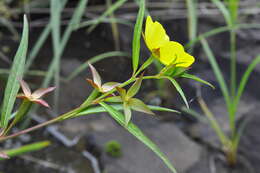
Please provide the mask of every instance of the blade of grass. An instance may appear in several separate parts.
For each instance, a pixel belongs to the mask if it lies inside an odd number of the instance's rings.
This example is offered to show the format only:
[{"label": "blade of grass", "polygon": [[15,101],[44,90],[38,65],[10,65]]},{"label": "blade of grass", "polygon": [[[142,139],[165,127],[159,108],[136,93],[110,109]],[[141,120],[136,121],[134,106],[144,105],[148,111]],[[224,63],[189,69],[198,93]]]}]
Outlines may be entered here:
[{"label": "blade of grass", "polygon": [[[42,32],[39,37],[29,54],[28,57],[28,59],[26,63],[25,71],[29,70],[29,69],[36,57],[38,53],[42,47],[49,35],[51,31],[51,25],[49,22]],[[65,6],[67,2],[67,0],[63,0],[62,2],[61,0],[61,8],[62,10]]]},{"label": "blade of grass", "polygon": [[203,116],[194,110],[193,109],[189,109],[183,106],[182,108],[181,106],[181,111],[192,116],[201,122],[207,124],[209,123],[208,119],[204,116]]},{"label": "blade of grass", "polygon": [[[61,56],[73,30],[73,27],[79,23],[81,18],[83,15],[84,10],[86,5],[88,1],[89,0],[82,0],[79,2],[74,14],[73,14],[72,18],[69,23],[69,24],[66,29],[62,38],[60,45],[59,54],[56,56]],[[53,59],[50,66],[49,67],[47,75],[43,82],[42,87],[47,87],[51,80],[53,76],[54,71],[57,63],[57,59],[59,59],[57,57]]]},{"label": "blade of grass", "polygon": [[[76,115],[72,117],[68,117],[71,118],[73,118],[81,116],[83,116],[91,114],[101,113],[106,112],[106,109],[102,108],[104,107],[99,106],[97,107],[87,108],[89,109],[84,110]],[[180,112],[176,110],[163,107],[151,105],[147,105],[151,110],[165,112],[170,112],[177,113],[179,114]],[[117,104],[113,105],[109,105],[112,106],[115,110],[119,111],[124,109],[123,108],[122,104]],[[67,119],[66,117],[63,119]]]},{"label": "blade of grass", "polygon": [[[115,16],[113,12],[109,15],[109,17],[111,20],[110,24],[111,26],[112,34],[113,34],[115,50],[118,51],[120,50],[120,46],[119,33],[118,26],[115,20],[114,21]],[[107,4],[106,2],[108,8],[110,8],[112,2],[110,1],[112,0],[107,0]]]},{"label": "blade of grass", "polygon": [[[141,1],[144,1],[142,0],[134,0],[137,5],[138,3],[139,7],[141,5]],[[149,12],[147,8],[145,6],[145,16],[149,15]]]},{"label": "blade of grass", "polygon": [[[78,4],[72,17],[66,29],[62,38],[59,46],[59,50],[57,54],[56,53],[49,67],[48,73],[47,74],[43,82],[42,87],[47,87],[49,84],[54,74],[55,70],[59,64],[59,61],[61,57],[65,47],[69,39],[75,25],[78,25],[82,17],[85,10],[86,5],[88,1],[89,0],[81,0]],[[56,75],[55,86],[59,85],[59,79],[58,81],[59,76],[59,72],[60,71],[56,70]],[[59,90],[56,90],[56,93],[59,93]],[[56,95],[56,99],[60,96]]]},{"label": "blade of grass", "polygon": [[240,99],[243,93],[248,80],[251,74],[255,68],[260,62],[260,55],[258,55],[250,64],[247,68],[241,79],[241,80],[238,86],[238,90],[235,98],[234,105],[235,109],[238,106]]},{"label": "blade of grass", "polygon": [[168,76],[164,76],[160,78],[164,78],[170,80],[172,84],[173,84],[177,91],[180,95],[184,102],[187,108],[189,108],[189,105],[185,95],[181,87],[176,80]]},{"label": "blade of grass", "polygon": [[134,29],[134,33],[132,45],[132,61],[133,73],[134,75],[138,67],[139,61],[140,52],[140,48],[141,36],[143,23],[145,10],[145,1],[143,0],[140,1],[140,6],[136,21],[135,27]]},{"label": "blade of grass", "polygon": [[87,61],[74,70],[67,78],[66,81],[69,81],[75,77],[89,66],[88,63],[93,64],[101,60],[111,57],[116,57],[114,56],[123,57],[129,57],[129,54],[125,52],[115,51],[111,51],[113,52],[108,52],[101,54],[98,55],[91,58]]},{"label": "blade of grass", "polygon": [[122,126],[127,130],[139,140],[142,142],[156,154],[158,154],[156,155],[162,159],[162,160],[173,173],[177,173],[176,169],[174,167],[165,155],[165,154],[161,152],[159,148],[146,136],[143,133],[138,127],[131,122],[129,122],[128,126],[125,126],[124,114],[123,116],[123,114],[112,107],[103,102],[101,102],[100,105],[103,106],[112,117],[113,118]]},{"label": "blade of grass", "polygon": [[16,100],[16,96],[18,92],[20,87],[19,82],[17,79],[23,75],[26,57],[28,46],[29,29],[28,22],[26,16],[24,16],[23,32],[20,44],[14,58],[13,63],[6,87],[4,95],[1,118],[1,127],[4,128],[7,126],[14,104],[15,100]]},{"label": "blade of grass", "polygon": [[[112,21],[116,23],[126,25],[132,27],[133,25],[132,23],[127,20],[122,19],[118,18],[105,18],[101,21],[99,22],[102,23],[111,23]],[[79,24],[80,25],[75,25],[74,28],[74,30],[80,29],[94,24],[98,21],[97,19],[93,19],[91,20],[85,21]]]},{"label": "blade of grass", "polygon": [[[31,70],[23,73],[26,75],[35,76],[45,76],[46,74],[46,72],[45,71],[35,70]],[[0,69],[0,74],[10,75],[8,74],[10,74],[10,70],[8,69]]]},{"label": "blade of grass", "polygon": [[186,0],[186,4],[188,12],[188,30],[189,40],[192,40],[196,38],[197,32],[197,19],[198,21],[197,12],[197,0]]},{"label": "blade of grass", "polygon": [[[18,148],[6,150],[2,151],[5,153],[10,157],[12,157],[24,154],[25,153],[36,151],[40,150],[47,147],[51,144],[49,141],[41,141],[43,142],[38,142],[30,144],[25,145]],[[0,158],[0,160],[5,160],[2,158]]]},{"label": "blade of grass", "polygon": [[216,59],[212,52],[210,47],[209,46],[207,41],[203,38],[202,37],[201,42],[202,46],[207,56],[212,67],[214,73],[220,86],[220,88],[224,97],[228,110],[230,111],[231,106],[231,102],[229,92],[225,81],[223,75],[217,62],[216,63]]},{"label": "blade of grass", "polygon": [[2,23],[13,35],[15,40],[18,40],[19,38],[19,33],[18,32],[11,22],[5,18],[0,17],[0,23]]},{"label": "blade of grass", "polygon": [[226,146],[227,143],[229,143],[229,139],[225,134],[221,128],[218,122],[211,111],[208,108],[208,107],[205,102],[200,96],[198,99],[198,101],[200,106],[203,111],[209,122],[209,124],[215,132],[219,138],[221,142],[224,145],[222,146]]},{"label": "blade of grass", "polygon": [[110,8],[105,11],[101,16],[97,18],[96,22],[88,29],[88,32],[92,32],[101,21],[103,21],[103,19],[109,15],[125,3],[127,0],[117,0],[114,4],[110,6]]},{"label": "blade of grass", "polygon": [[234,31],[236,30],[243,29],[260,28],[260,24],[258,23],[251,23],[253,24],[247,23],[249,24],[246,23],[242,24],[237,24],[232,27],[230,26],[225,26],[216,28],[202,34],[201,34],[194,39],[190,41],[184,46],[187,48],[191,47],[198,42],[202,40],[201,39],[216,35],[223,32],[229,31],[233,29]]},{"label": "blade of grass", "polygon": [[228,2],[229,10],[231,17],[232,22],[235,23],[236,23],[237,19],[239,6],[240,0],[229,0]]},{"label": "blade of grass", "polygon": [[60,1],[55,0],[51,0],[51,17],[50,21],[51,27],[52,43],[54,55],[54,59],[56,60],[55,71],[54,83],[57,88],[54,94],[54,101],[53,108],[56,113],[58,110],[58,106],[59,88],[59,84],[60,78],[59,80],[60,74],[60,60],[61,56],[59,56],[60,48],[60,22],[62,9],[61,6]]},{"label": "blade of grass", "polygon": [[224,4],[225,3],[223,3],[219,0],[211,0],[218,8],[221,12],[222,13],[225,20],[228,26],[233,26],[232,18],[231,18],[229,10],[228,10]]},{"label": "blade of grass", "polygon": [[245,118],[241,123],[238,128],[237,132],[233,140],[232,141],[234,146],[232,146],[236,149],[238,148],[240,141],[241,137],[243,134],[245,129],[248,124],[252,119],[254,116],[248,116],[250,117],[245,117]]}]

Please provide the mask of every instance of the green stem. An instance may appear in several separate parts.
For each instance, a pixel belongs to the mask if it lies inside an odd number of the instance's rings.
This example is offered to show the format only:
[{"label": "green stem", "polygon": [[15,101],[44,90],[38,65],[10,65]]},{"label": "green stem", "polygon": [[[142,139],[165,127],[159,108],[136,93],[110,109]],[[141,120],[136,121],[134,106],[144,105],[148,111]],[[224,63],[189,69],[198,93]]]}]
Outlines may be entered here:
[{"label": "green stem", "polygon": [[235,97],[236,89],[236,59],[237,61],[236,52],[236,33],[233,28],[230,32],[230,49],[231,65],[231,95],[233,99]]},{"label": "green stem", "polygon": [[230,141],[221,129],[219,125],[219,124],[215,118],[213,114],[208,108],[208,107],[202,98],[199,97],[198,100],[200,106],[203,111],[207,117],[211,126],[214,130],[219,138],[223,146],[226,146],[224,147],[229,148],[230,144]]},{"label": "green stem", "polygon": [[63,117],[70,116],[68,115],[73,115],[77,114],[80,110],[82,110],[84,109],[80,107],[78,108],[77,108],[71,111],[61,115],[55,118],[45,122],[29,128],[18,132],[8,136],[1,136],[0,138],[0,142],[22,135],[33,131],[45,126],[52,124],[59,121],[63,119]]},{"label": "green stem", "polygon": [[85,107],[91,104],[92,102],[100,93],[97,89],[94,89],[86,100],[82,103],[80,107]]},{"label": "green stem", "polygon": [[135,77],[142,71],[148,67],[154,60],[154,58],[152,54],[143,64],[133,76],[134,77]]},{"label": "green stem", "polygon": [[[57,122],[62,120],[67,119],[74,116],[83,110],[89,107],[92,103],[96,103],[100,100],[101,100],[105,97],[111,94],[116,90],[114,89],[102,95],[95,99],[96,96],[98,95],[96,91],[93,91],[83,104],[79,107],[70,111],[55,118],[45,122],[32,127],[21,131],[8,136],[4,136],[0,137],[0,142],[9,139],[22,135],[46,126]],[[123,87],[137,80],[137,78],[133,77],[131,77],[131,78],[120,85],[119,86],[119,87]],[[155,76],[146,76],[142,78],[145,79],[151,79],[158,78]]]},{"label": "green stem", "polygon": [[32,105],[32,102],[27,99],[24,99],[17,112],[12,122],[9,126],[4,132],[3,135],[6,135],[12,128],[13,127],[27,114],[28,114],[29,111]]},{"label": "green stem", "polygon": [[[231,67],[231,97],[233,101],[232,104],[235,104],[234,101],[236,94],[236,80],[237,82],[236,76],[237,78],[236,71],[236,63],[237,59],[236,52],[236,32],[232,29],[230,32],[230,47]],[[230,116],[230,126],[232,134],[233,137],[235,133],[235,121],[236,105],[231,105]]]},{"label": "green stem", "polygon": [[45,122],[32,127],[21,131],[8,136],[4,136],[0,137],[0,142],[9,139],[19,136],[23,134],[28,133],[32,131],[36,130],[45,126],[55,123],[59,121],[61,121],[70,117],[72,117],[77,114],[91,105],[93,100],[94,100],[97,93],[95,90],[90,94],[90,95],[86,101],[79,107],[70,111],[55,118]]}]

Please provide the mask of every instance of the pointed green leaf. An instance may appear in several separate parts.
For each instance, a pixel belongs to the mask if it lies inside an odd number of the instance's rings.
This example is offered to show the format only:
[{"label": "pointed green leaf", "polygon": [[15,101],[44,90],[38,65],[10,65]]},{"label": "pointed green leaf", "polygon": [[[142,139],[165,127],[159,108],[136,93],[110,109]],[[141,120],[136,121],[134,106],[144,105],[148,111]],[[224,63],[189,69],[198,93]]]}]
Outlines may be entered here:
[{"label": "pointed green leaf", "polygon": [[122,102],[122,100],[121,96],[112,96],[114,97],[109,97],[105,99],[105,102],[109,102],[113,103]]},{"label": "pointed green leaf", "polygon": [[149,114],[154,115],[154,114],[145,103],[140,100],[136,98],[131,98],[129,101],[129,105],[133,110]]},{"label": "pointed green leaf", "polygon": [[169,75],[167,76],[176,77],[177,77],[181,75],[186,72],[189,68],[177,67],[175,67],[172,73]]},{"label": "pointed green leaf", "polygon": [[132,43],[132,57],[133,73],[135,73],[137,69],[139,63],[140,49],[140,45],[142,29],[143,22],[145,10],[145,0],[140,0],[140,6],[134,30],[133,42]]},{"label": "pointed green leaf", "polygon": [[173,173],[177,173],[176,169],[174,167],[169,160],[165,155],[165,154],[160,151],[159,147],[155,144],[135,125],[131,122],[129,122],[128,126],[124,126],[125,124],[124,119],[124,115],[120,112],[115,109],[111,106],[106,104],[106,103],[101,102],[100,105],[104,107],[107,111],[120,125],[125,127],[128,132],[129,132],[142,142],[149,148],[159,157],[162,159],[162,160]]},{"label": "pointed green leaf", "polygon": [[123,101],[124,99],[125,101],[126,94],[126,90],[122,88],[116,87],[116,89],[120,95]]},{"label": "pointed green leaf", "polygon": [[[37,142],[30,144],[25,145],[18,148],[6,150],[2,151],[5,153],[10,157],[12,157],[20,155],[26,153],[35,151],[40,150],[47,147],[51,144],[49,141],[43,141],[41,142]],[[1,157],[0,160],[3,160]]]},{"label": "pointed green leaf", "polygon": [[163,76],[162,78],[165,78],[171,81],[171,82],[174,86],[182,98],[187,108],[189,108],[188,102],[184,93],[181,87],[176,80],[172,78],[167,76]]},{"label": "pointed green leaf", "polygon": [[17,79],[22,77],[24,70],[26,56],[28,45],[28,41],[29,29],[28,22],[26,16],[24,16],[23,32],[22,35],[21,41],[13,61],[13,63],[10,74],[8,80],[5,90],[1,117],[1,127],[5,128],[7,126],[8,122],[9,121],[16,97],[20,87],[19,82]]},{"label": "pointed green leaf", "polygon": [[141,86],[142,81],[143,77],[143,75],[141,75],[132,86],[131,86],[127,92],[126,96],[127,98],[131,98],[135,96],[138,92]]},{"label": "pointed green leaf", "polygon": [[241,97],[243,93],[248,80],[251,74],[255,68],[260,62],[260,55],[258,55],[249,65],[246,70],[244,74],[243,75],[238,87],[237,94],[235,97],[235,99],[234,103],[235,107],[237,107],[239,103]]},{"label": "pointed green leaf", "polygon": [[216,88],[210,83],[194,75],[188,74],[189,73],[185,73],[180,76],[182,77],[195,80],[196,81],[207,85],[214,89]]},{"label": "pointed green leaf", "polygon": [[[106,111],[103,107],[99,106],[94,107],[88,108],[87,109],[80,112],[76,115],[72,117],[71,116],[63,118],[65,119],[69,118],[73,118],[81,116],[85,116],[86,115],[99,113],[106,112]],[[177,113],[180,114],[180,112],[176,110],[163,107],[150,105],[147,105],[149,109],[156,111],[169,112]],[[121,104],[115,104],[110,106],[114,107],[113,108],[119,111],[119,110],[123,110],[123,105]]]},{"label": "pointed green leaf", "polygon": [[155,58],[151,55],[142,65],[138,71],[136,75],[140,74],[138,73],[145,69],[154,62]]},{"label": "pointed green leaf", "polygon": [[132,113],[130,107],[127,103],[124,103],[123,106],[125,118],[125,125],[126,127],[129,123],[131,119]]}]

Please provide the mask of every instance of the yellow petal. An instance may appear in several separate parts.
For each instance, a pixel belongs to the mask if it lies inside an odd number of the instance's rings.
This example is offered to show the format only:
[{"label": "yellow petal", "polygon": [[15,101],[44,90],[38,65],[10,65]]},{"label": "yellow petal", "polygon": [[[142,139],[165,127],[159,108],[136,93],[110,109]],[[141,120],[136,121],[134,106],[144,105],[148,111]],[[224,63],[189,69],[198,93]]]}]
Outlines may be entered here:
[{"label": "yellow petal", "polygon": [[178,55],[184,52],[184,49],[182,45],[177,42],[171,41],[168,42],[161,47],[160,48],[160,54],[159,59],[163,64],[168,65],[172,63],[178,59]]},{"label": "yellow petal", "polygon": [[194,57],[189,54],[185,52],[183,52],[179,57],[176,62],[176,67],[188,67],[192,65],[194,63],[195,59]]},{"label": "yellow petal", "polygon": [[145,35],[145,41],[147,45],[148,49],[149,47],[150,51],[153,51],[155,49],[157,49],[167,42],[169,42],[169,38],[166,32],[161,24],[157,22],[153,22],[151,17],[149,15],[146,20]]},{"label": "yellow petal", "polygon": [[182,45],[177,42],[171,41],[169,41],[160,48],[160,54],[159,59],[163,64],[168,65],[173,63],[176,64],[177,67],[189,67],[194,61],[194,57],[185,52],[185,51]]}]

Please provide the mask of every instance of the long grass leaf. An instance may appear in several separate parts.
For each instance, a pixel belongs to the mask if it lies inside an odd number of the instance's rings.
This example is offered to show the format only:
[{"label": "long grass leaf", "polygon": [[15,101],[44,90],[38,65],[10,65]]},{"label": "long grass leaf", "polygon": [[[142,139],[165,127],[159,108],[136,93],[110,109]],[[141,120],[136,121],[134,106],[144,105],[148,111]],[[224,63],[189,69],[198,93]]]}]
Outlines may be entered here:
[{"label": "long grass leaf", "polygon": [[224,3],[219,0],[211,0],[218,8],[221,12],[223,15],[226,22],[228,26],[232,26],[233,24],[231,16],[229,11],[224,4]]},{"label": "long grass leaf", "polygon": [[[18,148],[6,150],[2,151],[10,157],[13,157],[24,154],[30,152],[37,151],[47,147],[51,144],[49,141],[44,141],[40,142],[37,142],[30,144],[25,145]],[[0,158],[0,160],[5,160],[2,158]]]},{"label": "long grass leaf", "polygon": [[210,83],[194,75],[188,74],[189,73],[185,73],[181,75],[181,77],[191,79],[196,81],[207,85],[214,89],[216,88]]},{"label": "long grass leaf", "polygon": [[100,54],[91,58],[87,61],[74,70],[67,78],[66,80],[69,81],[75,77],[88,67],[88,63],[93,64],[101,60],[111,57],[116,57],[114,56],[123,57],[129,57],[129,54],[125,52],[117,51],[111,51],[113,52],[108,52]]},{"label": "long grass leaf", "polygon": [[[47,39],[51,31],[51,25],[49,22],[45,27],[43,31],[41,33],[38,39],[33,47],[30,52],[28,56],[28,59],[26,63],[25,71],[29,70],[29,69],[36,57],[43,45]],[[63,0],[62,2],[61,0],[61,9],[63,9],[67,2],[67,0]]]},{"label": "long grass leaf", "polygon": [[[58,55],[56,56],[60,57],[62,54],[69,39],[74,27],[79,23],[82,16],[85,8],[88,1],[86,0],[81,0],[78,4],[77,9],[76,7],[75,12],[72,17],[72,18],[69,23],[69,24],[66,29],[63,36],[62,37],[60,45],[60,51]],[[46,77],[43,82],[42,87],[47,87],[51,80],[52,79],[57,62],[57,59],[59,58],[54,58],[51,63],[49,67],[48,72],[46,76]]]},{"label": "long grass leaf", "polygon": [[62,10],[61,7],[60,1],[55,0],[51,0],[51,21],[50,19],[51,27],[52,43],[54,54],[54,61],[56,62],[55,69],[55,85],[57,88],[54,94],[54,105],[53,107],[56,112],[58,108],[59,87],[60,65],[60,58],[59,54],[60,50],[60,28],[61,10]]},{"label": "long grass leaf", "polygon": [[114,4],[110,6],[111,7],[107,9],[101,16],[97,18],[96,22],[88,29],[88,33],[89,32],[93,31],[100,22],[104,20],[103,19],[109,15],[124,4],[127,0],[117,0]]},{"label": "long grass leaf", "polygon": [[232,27],[230,26],[224,26],[216,28],[201,34],[194,39],[188,42],[185,46],[187,48],[191,47],[198,42],[202,40],[200,39],[211,37],[209,36],[214,36],[221,33],[232,30],[233,28],[234,32],[236,30],[243,29],[260,28],[260,24],[258,23],[253,23],[249,24],[251,23],[246,24],[248,23],[245,23],[241,24],[237,24]]},{"label": "long grass leaf", "polygon": [[197,32],[197,22],[198,18],[197,13],[197,0],[186,0],[186,4],[188,11],[188,30],[189,40],[194,40],[192,39],[196,38]]},{"label": "long grass leaf", "polygon": [[243,93],[248,80],[251,74],[255,68],[260,62],[260,55],[258,55],[250,64],[247,68],[245,72],[242,77],[238,87],[238,89],[235,99],[234,103],[235,102],[234,106],[237,107],[239,103],[241,97]]},{"label": "long grass leaf", "polygon": [[209,46],[207,41],[205,39],[201,39],[201,43],[204,50],[208,58],[214,73],[220,86],[220,88],[224,97],[228,110],[230,110],[231,106],[231,102],[229,92],[225,81],[223,75],[217,62],[216,63],[216,59],[211,50]]},{"label": "long grass leaf", "polygon": [[23,32],[22,35],[21,41],[13,61],[13,64],[11,70],[5,90],[1,117],[1,127],[4,128],[7,126],[16,98],[16,96],[18,92],[20,87],[19,83],[17,79],[23,75],[26,57],[28,46],[29,29],[28,22],[26,16],[24,16]]},{"label": "long grass leaf", "polygon": [[[130,22],[130,21],[118,18],[105,18],[101,21],[98,22],[103,23],[111,23],[112,21],[116,23],[121,24],[128,26],[133,27],[133,23]],[[99,21],[97,20],[99,19],[94,19],[86,21],[80,23],[79,25],[75,25],[74,28],[74,30],[80,29],[94,24]]]},{"label": "long grass leaf", "polygon": [[125,127],[125,129],[133,135],[139,140],[142,142],[156,154],[157,154],[158,158],[159,156],[167,166],[173,173],[177,173],[176,169],[174,167],[169,160],[165,155],[165,154],[161,152],[157,145],[152,142],[138,127],[131,122],[126,126],[125,125],[125,121],[124,116],[123,114],[112,107],[103,102],[101,102],[100,105],[104,107],[107,111],[121,126]]},{"label": "long grass leaf", "polygon": [[[81,116],[85,116],[86,115],[99,113],[106,112],[106,109],[102,108],[104,107],[98,106],[96,107],[89,108],[85,110],[84,110],[76,115],[72,117],[68,117],[71,118],[73,118]],[[176,110],[168,108],[157,106],[151,105],[147,105],[151,110],[165,112],[170,112],[177,113],[179,114],[180,112]],[[122,104],[114,104],[116,105],[111,105],[114,109],[120,111],[118,110],[123,110],[123,108]]]},{"label": "long grass leaf", "polygon": [[139,61],[140,52],[140,48],[141,36],[143,23],[145,10],[145,1],[143,0],[140,1],[140,6],[136,21],[135,27],[134,29],[134,33],[132,45],[132,58],[133,74],[135,73],[138,67]]}]

